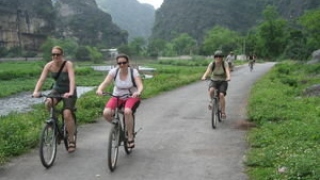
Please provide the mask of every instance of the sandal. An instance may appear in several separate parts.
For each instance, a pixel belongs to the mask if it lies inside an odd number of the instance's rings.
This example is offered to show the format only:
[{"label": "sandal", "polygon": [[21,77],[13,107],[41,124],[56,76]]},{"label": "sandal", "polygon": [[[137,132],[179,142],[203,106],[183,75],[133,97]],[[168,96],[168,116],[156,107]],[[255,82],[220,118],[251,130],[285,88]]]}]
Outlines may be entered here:
[{"label": "sandal", "polygon": [[68,147],[68,152],[71,153],[75,151],[76,149],[76,147],[75,142],[69,142]]},{"label": "sandal", "polygon": [[226,119],[226,113],[225,112],[221,112],[221,117],[222,119]]},{"label": "sandal", "polygon": [[134,140],[130,140],[132,141],[128,141],[128,146],[127,144],[128,148],[132,148],[131,149],[135,147]]}]

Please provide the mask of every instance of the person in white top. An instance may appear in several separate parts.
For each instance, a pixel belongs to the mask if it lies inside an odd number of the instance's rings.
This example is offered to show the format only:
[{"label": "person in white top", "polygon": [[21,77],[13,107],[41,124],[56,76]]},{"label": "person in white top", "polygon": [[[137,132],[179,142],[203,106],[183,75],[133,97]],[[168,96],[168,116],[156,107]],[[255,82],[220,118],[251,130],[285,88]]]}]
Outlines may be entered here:
[{"label": "person in white top", "polygon": [[[120,99],[119,105],[124,107],[124,113],[125,121],[128,133],[128,147],[133,148],[135,144],[134,145],[133,126],[133,114],[138,106],[140,102],[140,96],[143,90],[143,85],[142,80],[139,73],[137,69],[130,70],[129,58],[126,54],[120,54],[116,57],[116,61],[118,65],[117,67],[110,70],[108,74],[104,80],[99,86],[96,92],[97,95],[104,95],[104,89],[114,81],[113,95],[117,96],[121,96],[127,94],[131,94],[131,96],[127,98]],[[109,122],[113,120],[114,111],[117,105],[117,100],[115,97],[111,97],[105,106],[103,113],[104,118]]]},{"label": "person in white top", "polygon": [[234,67],[233,63],[235,59],[235,56],[233,52],[231,51],[226,58],[227,59],[225,59],[228,64],[231,71],[233,71],[233,67]]}]

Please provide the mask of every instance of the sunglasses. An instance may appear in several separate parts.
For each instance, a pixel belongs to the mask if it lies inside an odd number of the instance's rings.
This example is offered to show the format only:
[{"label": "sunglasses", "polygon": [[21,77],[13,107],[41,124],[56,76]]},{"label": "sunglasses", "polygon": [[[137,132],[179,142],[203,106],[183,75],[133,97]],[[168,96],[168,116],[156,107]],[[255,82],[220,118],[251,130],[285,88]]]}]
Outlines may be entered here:
[{"label": "sunglasses", "polygon": [[218,55],[216,56],[213,57],[215,58],[223,58],[225,56]]},{"label": "sunglasses", "polygon": [[121,64],[124,65],[128,63],[129,62],[119,62],[116,64],[121,65]]},{"label": "sunglasses", "polygon": [[53,53],[50,55],[55,56],[60,56],[62,54],[58,53]]}]

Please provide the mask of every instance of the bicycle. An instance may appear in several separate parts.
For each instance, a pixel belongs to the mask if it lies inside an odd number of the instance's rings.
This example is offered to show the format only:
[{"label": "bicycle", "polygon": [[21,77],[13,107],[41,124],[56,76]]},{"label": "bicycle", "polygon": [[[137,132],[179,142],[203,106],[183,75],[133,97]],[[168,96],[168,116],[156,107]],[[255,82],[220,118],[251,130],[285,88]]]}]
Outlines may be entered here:
[{"label": "bicycle", "polygon": [[[68,134],[63,116],[63,109],[59,110],[54,106],[51,106],[50,109],[49,113],[49,117],[46,121],[46,123],[42,130],[40,137],[39,153],[41,162],[44,167],[49,168],[53,165],[56,157],[57,151],[57,145],[61,143],[60,142],[62,139],[65,147],[68,152],[68,146],[69,142],[68,138]],[[74,139],[75,145],[76,147],[77,133],[77,122],[75,113],[73,113],[77,110],[75,108],[73,112],[72,110],[72,114],[75,124],[75,130]],[[53,101],[54,98],[62,98],[62,95],[52,95],[40,94],[39,98],[42,97],[49,98]],[[62,122],[63,123],[59,123],[59,116],[61,116]]]},{"label": "bicycle", "polygon": [[[214,93],[213,97],[212,97],[210,102],[211,110],[211,118],[212,128],[214,129],[218,128],[217,127],[218,122],[222,122],[222,113],[220,103],[219,92],[220,94],[219,90],[215,90]],[[210,81],[214,81],[208,78],[207,81],[212,82]],[[223,82],[221,81],[215,81],[216,82]]]},{"label": "bicycle", "polygon": [[[128,134],[126,130],[126,126],[125,121],[123,107],[119,107],[119,99],[121,98],[125,98],[130,97],[130,94],[126,94],[121,96],[116,96],[110,93],[105,93],[103,94],[108,96],[115,97],[117,100],[117,107],[116,107],[112,122],[113,126],[111,129],[109,136],[108,149],[108,166],[110,171],[112,172],[115,170],[118,158],[119,148],[120,146],[124,146],[124,149],[127,155],[131,153],[133,149],[129,147],[128,146]],[[140,128],[136,133],[135,130],[135,112],[133,112],[133,137],[135,137],[137,133],[142,129]]]},{"label": "bicycle", "polygon": [[251,73],[253,70],[254,62],[249,62],[249,67]]}]

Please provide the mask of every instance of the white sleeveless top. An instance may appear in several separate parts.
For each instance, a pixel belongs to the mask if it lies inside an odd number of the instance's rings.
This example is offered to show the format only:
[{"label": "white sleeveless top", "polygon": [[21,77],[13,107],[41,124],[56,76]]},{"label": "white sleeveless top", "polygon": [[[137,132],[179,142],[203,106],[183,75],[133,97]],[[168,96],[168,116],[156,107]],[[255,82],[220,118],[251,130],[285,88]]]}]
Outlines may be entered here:
[{"label": "white sleeveless top", "polygon": [[[137,87],[134,87],[131,76],[132,76],[130,69],[128,69],[128,74],[126,79],[125,80],[121,80],[120,77],[121,68],[119,68],[117,75],[116,79],[115,77],[113,92],[114,95],[119,96],[126,94],[131,94],[137,91],[138,90]],[[108,74],[114,78],[116,74],[116,69],[117,71],[118,67],[110,70]],[[136,77],[140,76],[140,75],[137,69],[133,69],[133,79]],[[128,68],[130,68],[129,66]]]}]

